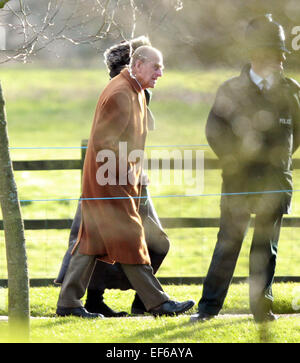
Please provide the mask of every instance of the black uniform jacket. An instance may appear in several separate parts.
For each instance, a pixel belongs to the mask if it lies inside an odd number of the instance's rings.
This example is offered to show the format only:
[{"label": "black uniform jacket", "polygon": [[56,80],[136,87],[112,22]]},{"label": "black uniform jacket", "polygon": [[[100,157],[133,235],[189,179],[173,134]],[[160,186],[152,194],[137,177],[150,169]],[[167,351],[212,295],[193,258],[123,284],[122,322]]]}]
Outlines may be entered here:
[{"label": "black uniform jacket", "polygon": [[263,92],[252,82],[249,75],[250,65],[246,65],[239,76],[228,80],[221,85],[217,92],[215,102],[210,112],[206,127],[206,134],[209,144],[220,160],[222,170],[223,184],[222,192],[226,194],[241,193],[239,197],[249,206],[251,212],[256,213],[261,205],[265,208],[275,208],[279,204],[283,213],[289,213],[292,193],[292,154],[298,147],[300,143],[300,86],[295,80],[281,76],[269,91]]}]

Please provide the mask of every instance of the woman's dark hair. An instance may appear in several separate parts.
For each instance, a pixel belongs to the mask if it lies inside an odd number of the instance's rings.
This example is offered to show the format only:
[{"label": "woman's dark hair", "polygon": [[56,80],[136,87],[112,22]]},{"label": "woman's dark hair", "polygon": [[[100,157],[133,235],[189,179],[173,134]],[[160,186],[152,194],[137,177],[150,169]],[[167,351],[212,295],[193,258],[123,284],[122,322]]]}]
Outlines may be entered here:
[{"label": "woman's dark hair", "polygon": [[145,45],[151,45],[150,40],[145,36],[141,36],[128,41],[124,41],[107,49],[104,53],[104,61],[109,71],[110,78],[112,78],[119,74],[123,68],[129,64],[132,53],[139,47]]}]

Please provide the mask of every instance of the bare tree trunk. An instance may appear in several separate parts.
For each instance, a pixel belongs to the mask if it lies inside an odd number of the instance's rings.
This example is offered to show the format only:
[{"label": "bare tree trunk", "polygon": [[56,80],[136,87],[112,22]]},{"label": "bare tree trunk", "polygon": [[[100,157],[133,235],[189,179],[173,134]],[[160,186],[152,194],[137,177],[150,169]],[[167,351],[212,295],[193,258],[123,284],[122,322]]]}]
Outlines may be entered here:
[{"label": "bare tree trunk", "polygon": [[15,328],[27,338],[29,335],[30,319],[29,304],[29,284],[24,231],[24,226],[21,213],[16,184],[14,178],[12,163],[10,158],[5,106],[1,84],[0,85],[0,200],[2,212],[5,236],[8,277],[8,305],[9,323],[10,327]]}]

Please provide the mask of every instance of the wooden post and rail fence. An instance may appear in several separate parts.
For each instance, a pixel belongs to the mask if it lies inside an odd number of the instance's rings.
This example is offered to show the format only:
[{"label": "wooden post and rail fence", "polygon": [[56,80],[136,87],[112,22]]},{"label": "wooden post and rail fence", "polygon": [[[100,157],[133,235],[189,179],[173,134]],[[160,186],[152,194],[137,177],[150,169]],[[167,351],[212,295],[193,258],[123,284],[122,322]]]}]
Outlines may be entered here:
[{"label": "wooden post and rail fence", "polygon": [[[61,159],[51,160],[13,161],[13,165],[14,171],[69,170],[82,170],[86,150],[87,140],[82,140],[81,149],[81,159],[73,159],[65,160]],[[178,228],[215,228],[219,226],[219,218],[209,218],[181,217],[179,218],[160,218],[161,223],[165,229]],[[70,229],[72,223],[72,219],[24,219],[25,230],[37,230],[66,229]],[[158,277],[162,284],[170,283],[175,284],[196,284],[203,283],[204,277],[181,277]],[[287,217],[283,219],[282,227],[287,228],[300,228],[300,217]],[[217,159],[207,158],[204,163],[205,170],[219,169],[220,167]],[[39,286],[48,285],[53,283],[53,278],[45,279],[30,279],[30,286]],[[289,281],[296,282],[300,282],[300,276],[275,276],[275,281],[280,282],[285,282]],[[300,169],[300,159],[293,159],[293,169]],[[157,165],[161,170],[164,164],[163,158],[150,165]],[[232,282],[241,282],[248,279],[245,277],[234,277]],[[176,162],[170,159],[170,170],[176,169]],[[4,287],[7,286],[7,280],[0,279],[0,286]],[[3,221],[0,220],[0,230],[3,230]],[[189,165],[195,166],[193,160]],[[253,219],[250,224],[253,226]]]}]

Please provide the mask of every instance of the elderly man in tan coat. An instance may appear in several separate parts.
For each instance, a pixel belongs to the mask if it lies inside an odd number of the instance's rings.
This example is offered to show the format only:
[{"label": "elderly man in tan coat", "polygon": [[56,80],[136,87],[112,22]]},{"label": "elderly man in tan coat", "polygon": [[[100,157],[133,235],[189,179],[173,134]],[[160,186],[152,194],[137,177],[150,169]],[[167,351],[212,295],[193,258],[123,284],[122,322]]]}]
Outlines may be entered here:
[{"label": "elderly man in tan coat", "polygon": [[[138,211],[141,189],[140,179],[142,171],[142,162],[128,161],[128,155],[132,152],[144,150],[147,128],[147,107],[144,92],[145,88],[154,88],[158,78],[162,76],[163,60],[161,53],[155,48],[148,46],[143,46],[134,51],[129,68],[124,69],[120,74],[111,80],[100,96],[97,106],[86,155],[83,172],[82,199],[82,220],[77,241],[61,290],[57,305],[57,315],[62,316],[73,315],[83,317],[101,317],[101,314],[89,313],[82,305],[81,299],[85,292],[95,264],[96,258],[109,263],[119,262],[129,281],[140,297],[148,311],[154,315],[169,315],[182,313],[190,309],[195,303],[191,300],[181,302],[171,301],[152,272],[144,231]],[[112,174],[108,169],[108,176],[98,172],[105,167],[105,161],[100,157],[103,151],[111,152],[115,157],[115,167]],[[126,144],[126,153],[120,151]]]}]

